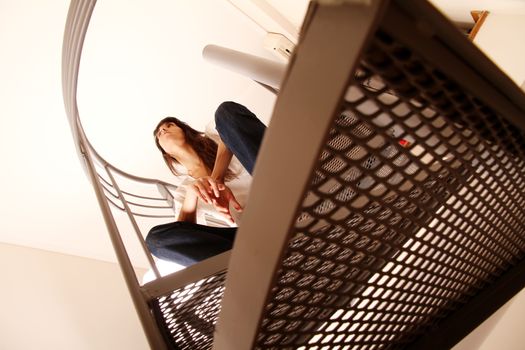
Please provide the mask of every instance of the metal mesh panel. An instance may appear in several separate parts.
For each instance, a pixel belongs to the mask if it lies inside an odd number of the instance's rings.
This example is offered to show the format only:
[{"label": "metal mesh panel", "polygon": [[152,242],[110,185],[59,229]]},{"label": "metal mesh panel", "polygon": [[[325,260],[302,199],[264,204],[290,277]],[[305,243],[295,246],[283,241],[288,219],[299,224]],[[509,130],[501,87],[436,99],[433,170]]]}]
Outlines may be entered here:
[{"label": "metal mesh panel", "polygon": [[211,349],[213,344],[213,333],[220,309],[220,304],[224,291],[224,287],[226,272],[222,272],[189,284],[166,295],[153,300],[153,310],[156,312],[158,321],[164,329],[172,349],[185,349],[198,350]]},{"label": "metal mesh panel", "polygon": [[483,103],[460,88],[454,80],[384,33],[379,32],[366,51],[358,67],[358,73],[349,87],[340,111],[334,120],[294,227],[263,317],[255,347],[278,349],[392,349],[401,348],[461,305],[523,257],[525,238],[523,225],[525,197],[524,189],[523,134]]}]

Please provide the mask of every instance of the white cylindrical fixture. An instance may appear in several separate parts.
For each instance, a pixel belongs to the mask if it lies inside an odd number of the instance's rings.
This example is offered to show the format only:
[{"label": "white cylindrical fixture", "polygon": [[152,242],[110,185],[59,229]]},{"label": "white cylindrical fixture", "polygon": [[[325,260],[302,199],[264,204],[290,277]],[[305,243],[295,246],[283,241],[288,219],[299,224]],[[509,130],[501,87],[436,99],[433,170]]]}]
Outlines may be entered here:
[{"label": "white cylindrical fixture", "polygon": [[203,50],[203,58],[208,61],[212,62],[237,73],[245,76],[260,83],[264,84],[276,89],[280,89],[286,68],[286,64],[274,61],[253,55],[215,45],[206,45]]}]

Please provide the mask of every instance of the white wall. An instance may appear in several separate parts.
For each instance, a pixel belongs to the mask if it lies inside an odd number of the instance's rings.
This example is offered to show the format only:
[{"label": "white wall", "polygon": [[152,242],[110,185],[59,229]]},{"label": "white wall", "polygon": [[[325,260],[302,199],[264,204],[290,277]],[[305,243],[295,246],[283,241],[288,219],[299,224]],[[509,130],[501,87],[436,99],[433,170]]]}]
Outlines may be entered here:
[{"label": "white wall", "polygon": [[492,12],[515,14],[525,14],[525,8],[522,0],[428,0],[448,17],[454,21],[469,23],[473,22],[470,11],[481,10],[488,10]]},{"label": "white wall", "polygon": [[525,80],[525,40],[522,39],[525,32],[525,13],[519,14],[515,14],[491,12],[486,19],[475,38],[475,43],[510,77],[520,86]]},{"label": "white wall", "polygon": [[116,350],[120,349],[133,350],[145,350],[148,346],[119,269],[116,264],[29,248],[5,244],[0,244],[0,275],[2,276],[0,306],[0,349],[11,350],[31,350],[35,349],[50,350]]},{"label": "white wall", "polygon": [[454,347],[453,350],[493,350],[497,349],[514,350],[524,350],[523,317],[525,314],[525,290],[523,290],[503,306],[495,313]]},{"label": "white wall", "polygon": [[[489,350],[506,348],[504,350],[523,350],[525,346],[524,342],[525,338],[524,329],[523,325],[525,312],[525,291],[522,291],[503,307],[494,315],[491,317],[500,318],[490,334],[480,346],[478,350]],[[475,332],[482,332],[484,331],[479,329]]]},{"label": "white wall", "polygon": [[42,1],[38,0],[0,0],[0,157],[2,164],[0,175],[0,215],[1,219],[0,242],[20,245],[100,259],[115,260],[108,236],[92,190],[75,151],[70,130],[66,119],[61,92],[61,51],[64,28],[69,2],[65,0]]},{"label": "white wall", "polygon": [[[516,8],[516,13],[511,13],[497,9],[491,12],[480,29],[474,41],[480,49],[496,63],[507,75],[519,85],[525,81],[525,43],[522,39],[522,35],[525,31],[525,15],[524,11],[525,5],[521,3],[521,8]],[[474,331],[466,337],[456,346],[453,350],[468,350],[472,349],[485,350],[501,349],[510,350],[520,350],[524,348],[525,335],[523,331],[523,324],[525,312],[525,289],[508,302]]]}]

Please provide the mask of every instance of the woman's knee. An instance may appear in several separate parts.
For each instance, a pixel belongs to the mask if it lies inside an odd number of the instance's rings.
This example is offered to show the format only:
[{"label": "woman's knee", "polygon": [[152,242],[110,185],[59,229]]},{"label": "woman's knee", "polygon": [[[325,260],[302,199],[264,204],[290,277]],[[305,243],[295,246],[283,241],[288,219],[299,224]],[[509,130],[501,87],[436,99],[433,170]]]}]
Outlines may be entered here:
[{"label": "woman's knee", "polygon": [[155,253],[159,245],[159,242],[157,232],[153,231],[153,228],[147,235],[145,239],[145,243],[149,250],[153,253]]},{"label": "woman's knee", "polygon": [[172,236],[177,234],[181,231],[187,228],[186,222],[176,222],[159,225],[152,228],[147,235],[145,239],[146,245],[152,252],[165,245],[165,241]]},{"label": "woman's knee", "polygon": [[231,101],[227,101],[220,104],[216,110],[215,115],[215,121],[217,129],[222,128],[225,126],[230,126],[235,124],[237,118],[238,111],[246,107]]}]

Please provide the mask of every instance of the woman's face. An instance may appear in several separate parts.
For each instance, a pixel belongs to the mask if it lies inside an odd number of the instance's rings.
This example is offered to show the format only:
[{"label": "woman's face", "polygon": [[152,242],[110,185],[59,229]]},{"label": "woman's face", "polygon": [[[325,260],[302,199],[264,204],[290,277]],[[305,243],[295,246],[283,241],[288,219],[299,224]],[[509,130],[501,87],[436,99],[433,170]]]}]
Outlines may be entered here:
[{"label": "woman's face", "polygon": [[160,145],[166,153],[170,154],[175,152],[175,150],[183,145],[185,141],[184,131],[173,122],[166,122],[161,125],[158,130],[156,135],[158,139]]}]

